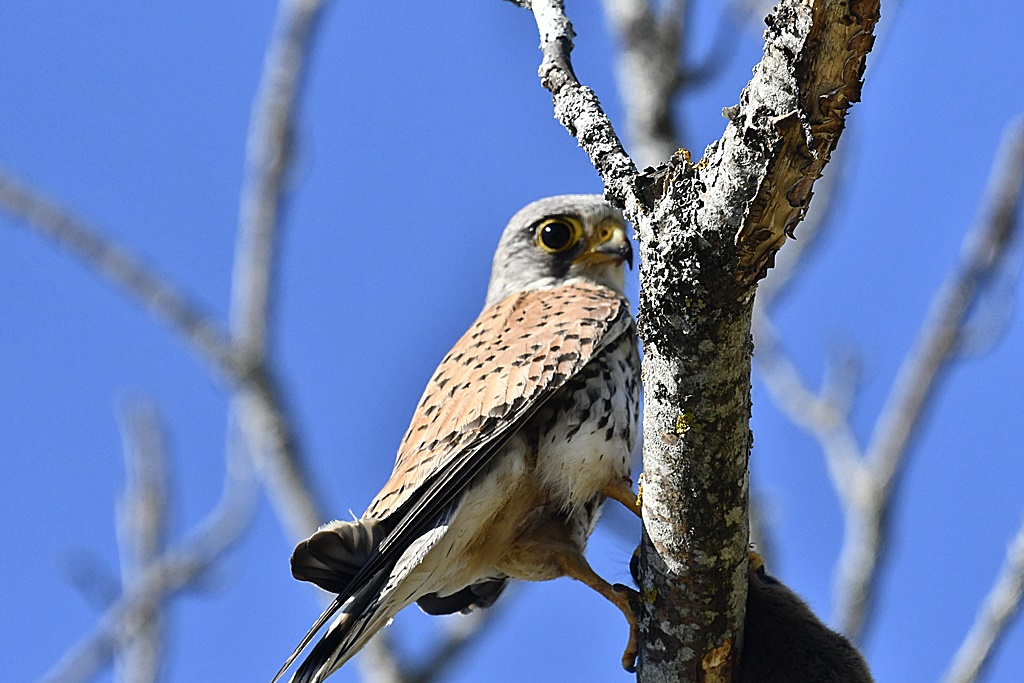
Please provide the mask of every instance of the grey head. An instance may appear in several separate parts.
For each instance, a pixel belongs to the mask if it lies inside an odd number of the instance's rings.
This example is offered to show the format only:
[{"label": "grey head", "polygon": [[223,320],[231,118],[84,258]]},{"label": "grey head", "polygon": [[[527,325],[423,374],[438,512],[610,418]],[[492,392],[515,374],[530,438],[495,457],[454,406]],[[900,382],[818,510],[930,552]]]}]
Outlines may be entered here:
[{"label": "grey head", "polygon": [[547,288],[578,280],[594,282],[611,288],[620,293],[623,289],[625,264],[632,266],[632,249],[625,231],[625,222],[620,212],[609,204],[599,195],[561,195],[538,200],[528,205],[514,215],[504,230],[494,257],[486,305],[490,306],[516,292]]}]

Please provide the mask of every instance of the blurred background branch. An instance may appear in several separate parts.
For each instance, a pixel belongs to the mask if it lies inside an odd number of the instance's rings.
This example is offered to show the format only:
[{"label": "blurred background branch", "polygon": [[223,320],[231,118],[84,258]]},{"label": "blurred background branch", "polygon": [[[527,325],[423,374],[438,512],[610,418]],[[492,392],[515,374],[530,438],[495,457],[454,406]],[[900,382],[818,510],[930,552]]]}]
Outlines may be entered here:
[{"label": "blurred background branch", "polygon": [[944,678],[944,683],[971,683],[978,679],[1002,638],[1017,615],[1024,590],[1024,524],[1022,524],[1008,547],[1004,564],[994,584],[985,598],[975,621],[954,657],[949,670]]},{"label": "blurred background branch", "polygon": [[[287,207],[297,138],[295,120],[314,37],[324,14],[322,2],[282,2],[267,49],[257,95],[252,103],[227,325],[210,315],[193,297],[129,250],[7,170],[0,169],[0,206],[32,230],[69,251],[170,327],[229,393],[236,426],[229,427],[222,498],[190,532],[170,534],[170,513],[178,508],[166,481],[183,454],[170,458],[158,416],[147,408],[125,410],[121,416],[127,475],[117,514],[121,577],[99,560],[83,576],[92,601],[105,607],[104,615],[47,673],[45,681],[89,680],[116,663],[118,679],[140,683],[166,674],[164,645],[174,633],[166,607],[171,598],[194,591],[224,560],[252,520],[256,487],[247,457],[259,463],[259,475],[274,504],[274,520],[290,539],[298,538],[332,515],[303,466],[300,435],[283,394],[288,379],[273,362],[275,276],[282,211]],[[1005,255],[1016,239],[1020,181],[1014,180],[1013,159],[993,175],[987,206],[966,245],[959,267],[937,298],[886,404],[887,421],[877,420],[868,448],[858,444],[852,405],[860,386],[860,361],[855,353],[832,354],[819,387],[802,377],[803,358],[786,350],[785,340],[799,333],[779,321],[779,303],[792,293],[836,227],[832,219],[858,151],[845,142],[816,186],[809,214],[759,290],[754,318],[758,371],[775,405],[820,444],[846,520],[845,571],[836,581],[837,615],[842,626],[863,638],[872,616],[879,578],[886,570],[884,546],[894,537],[893,506],[899,502],[901,476],[926,413],[950,364],[979,347],[989,348],[1001,332],[980,324],[986,299],[1012,308],[996,285],[1011,287],[1017,276]],[[698,144],[697,120],[687,120],[680,106],[723,71],[739,31],[719,15],[717,32],[702,57],[696,57],[699,0],[604,0],[603,11],[620,47],[616,65],[624,106],[626,138],[640,165],[657,165],[683,144]],[[428,683],[452,676],[451,664],[483,624],[472,618],[446,620],[429,655],[415,658],[394,629],[384,632],[362,656],[362,677],[380,683]],[[947,681],[974,681],[1016,614],[1021,582],[1021,536],[1018,530],[1000,574],[947,675]],[[759,33],[767,6],[759,0],[735,0],[728,11],[751,5],[750,26]],[[771,533],[770,514],[751,518],[752,534]],[[886,3],[884,36],[892,35],[894,6],[903,11],[906,3]],[[908,230],[906,216],[885,219]],[[774,544],[757,539],[759,551]],[[783,558],[795,550],[781,544]]]},{"label": "blurred background branch", "polygon": [[[116,656],[119,678],[126,683],[148,683],[158,679],[163,636],[162,604],[175,594],[186,589],[217,563],[243,532],[251,517],[252,495],[246,469],[236,461],[244,443],[281,522],[293,541],[300,540],[330,518],[302,465],[296,432],[285,406],[269,354],[277,244],[294,135],[294,117],[323,3],[319,0],[285,0],[279,5],[250,122],[231,290],[230,336],[172,283],[143,265],[143,260],[0,168],[0,205],[27,226],[64,247],[137,300],[179,334],[231,389],[228,464],[222,501],[184,544],[167,552],[163,551],[166,500],[163,437],[154,409],[136,407],[122,416],[128,479],[118,518],[121,543],[123,594],[109,607],[94,631],[67,652],[43,680],[52,683],[90,680]],[[483,614],[456,621],[438,641],[435,655],[415,670],[394,669],[394,677],[376,677],[394,683],[432,683],[490,616]],[[374,662],[396,661],[385,638],[371,648]]]},{"label": "blurred background branch", "polygon": [[977,303],[1017,239],[1021,193],[1024,182],[1024,118],[1018,117],[1006,128],[979,218],[965,238],[960,258],[935,297],[917,339],[904,360],[876,422],[862,461],[867,474],[851,498],[852,513],[847,517],[847,531],[840,557],[836,590],[837,620],[843,632],[856,639],[861,638],[875,601],[879,566],[886,550],[887,522],[898,489],[907,454],[946,372],[956,357],[957,347],[972,307]]},{"label": "blurred background branch", "polygon": [[[118,509],[117,524],[121,562],[121,577],[125,590],[139,579],[158,559],[164,550],[168,531],[168,461],[162,424],[154,405],[147,403],[135,403],[122,408],[119,412],[125,458],[126,484]],[[117,659],[118,679],[124,683],[154,683],[158,680],[165,646],[164,618],[160,596],[153,595],[149,600],[141,599],[136,609],[128,612],[135,620],[123,622],[120,653]]]},{"label": "blurred background branch", "polygon": [[132,626],[143,623],[159,609],[158,605],[189,588],[218,562],[239,539],[251,521],[258,491],[249,460],[243,453],[237,433],[226,448],[224,484],[221,496],[215,508],[179,543],[171,547],[152,560],[130,583],[126,583],[122,595],[106,610],[92,631],[64,653],[59,660],[41,680],[45,683],[72,683],[90,680],[106,668],[124,646],[126,633]]}]

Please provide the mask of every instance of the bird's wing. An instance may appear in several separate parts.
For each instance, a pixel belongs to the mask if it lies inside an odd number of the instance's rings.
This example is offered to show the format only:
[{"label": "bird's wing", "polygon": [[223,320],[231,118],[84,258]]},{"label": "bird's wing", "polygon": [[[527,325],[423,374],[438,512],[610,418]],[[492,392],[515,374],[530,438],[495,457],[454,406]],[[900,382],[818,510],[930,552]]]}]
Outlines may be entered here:
[{"label": "bird's wing", "polygon": [[281,674],[338,609],[347,614],[315,648],[297,675],[299,681],[319,680],[340,665],[347,651],[373,631],[387,587],[395,581],[399,559],[428,536],[436,541],[436,532],[453,513],[464,490],[527,420],[561,387],[608,344],[634,329],[626,299],[606,287],[578,282],[549,289],[517,293],[485,310],[439,365],[428,384],[401,445],[392,476],[372,502],[358,524],[378,521],[386,534],[362,567],[339,583],[347,584],[283,667]]},{"label": "bird's wing", "polygon": [[[392,476],[371,503],[364,517],[387,518],[415,498],[433,498],[448,483],[447,473],[452,475],[504,445],[534,411],[608,343],[632,326],[627,300],[606,287],[583,283],[515,294],[485,310],[439,365],[427,386],[400,447]],[[430,478],[438,479],[435,486],[427,485]]]}]

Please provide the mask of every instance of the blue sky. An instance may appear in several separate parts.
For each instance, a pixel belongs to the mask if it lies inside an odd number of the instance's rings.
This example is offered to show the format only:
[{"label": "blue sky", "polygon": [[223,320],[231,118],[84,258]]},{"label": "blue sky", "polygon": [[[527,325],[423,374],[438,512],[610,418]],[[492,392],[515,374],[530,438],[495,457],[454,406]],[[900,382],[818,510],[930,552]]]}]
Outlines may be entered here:
[{"label": "blue sky", "polygon": [[[507,2],[462,0],[443,4],[403,3],[383,11],[361,2],[330,5],[319,33],[298,121],[297,153],[282,236],[273,351],[311,470],[334,515],[362,510],[387,477],[398,444],[426,378],[482,306],[491,254],[504,223],[520,206],[544,195],[602,190],[586,157],[552,117],[549,95],[537,84],[537,36],[530,16]],[[272,2],[74,3],[40,0],[5,6],[0,51],[0,164],[69,207],[139,254],[223,322],[226,312],[246,128],[274,10]],[[7,217],[0,216],[0,546],[0,632],[10,681],[34,681],[94,624],[100,607],[70,580],[75,567],[117,574],[114,508],[124,477],[115,403],[150,396],[165,416],[172,450],[173,534],[189,529],[215,504],[221,483],[227,396],[179,339],[104,280]],[[852,420],[864,442],[895,371],[976,213],[1002,128],[1024,108],[1024,7],[1012,0],[978,4],[910,0],[882,5],[888,21],[883,49],[869,58],[868,83],[839,146],[850,156],[834,227],[779,312],[778,324],[811,385],[816,385],[829,349],[855,346],[864,358],[864,383]],[[877,618],[864,649],[879,681],[928,681],[939,677],[971,621],[1024,511],[1024,468],[1018,428],[1024,411],[1024,324],[1013,306],[1023,289],[1016,282],[991,307],[1003,331],[996,348],[953,369],[908,461]],[[287,561],[292,545],[264,501],[251,530],[218,570],[170,608],[167,681],[268,680],[320,610],[310,591],[289,578]],[[627,631],[616,611],[586,589],[563,580],[519,589],[449,680],[627,681],[617,664]],[[842,518],[816,445],[780,415],[755,379],[753,481],[768,503],[777,552],[773,570],[829,619],[831,571],[841,540]],[[747,26],[719,80],[681,107],[690,149],[701,150],[725,128],[720,108],[733,104],[760,55],[759,31]],[[597,3],[568,3],[577,31],[576,72],[597,91],[614,123],[623,119],[613,76],[614,48]],[[636,531],[612,514],[593,539],[589,555],[605,577],[624,582]],[[995,661],[988,681],[1013,681],[1024,666],[1024,627],[1016,625]],[[418,653],[441,622],[409,611],[392,628]],[[718,18],[700,10],[693,50],[703,53]],[[358,680],[347,667],[334,681]]]}]

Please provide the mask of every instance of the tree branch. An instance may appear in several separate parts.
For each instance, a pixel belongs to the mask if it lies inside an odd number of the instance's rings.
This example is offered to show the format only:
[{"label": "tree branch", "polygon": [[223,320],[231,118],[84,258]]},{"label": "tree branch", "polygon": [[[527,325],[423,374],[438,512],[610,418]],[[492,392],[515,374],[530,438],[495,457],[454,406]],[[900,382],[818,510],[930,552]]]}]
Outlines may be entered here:
[{"label": "tree branch", "polygon": [[806,210],[813,186],[842,132],[847,108],[859,98],[861,76],[878,14],[878,0],[783,0],[767,22],[765,55],[744,92],[723,138],[709,147],[704,160],[693,166],[686,151],[675,152],[665,165],[637,177],[592,94],[577,83],[568,58],[573,33],[559,1],[533,2],[544,58],[540,71],[542,84],[553,93],[557,118],[578,138],[606,184],[606,195],[620,201],[637,228],[641,250],[641,296],[638,329],[645,349],[644,504],[645,539],[639,564],[642,595],[640,681],[731,681],[737,669],[747,582],[750,328],[753,288]]},{"label": "tree branch", "polygon": [[578,140],[580,146],[585,150],[605,184],[607,198],[614,203],[625,208],[627,214],[634,215],[641,203],[636,187],[637,171],[632,159],[628,156],[593,91],[579,83],[573,70],[570,57],[575,35],[571,24],[565,14],[563,0],[532,0],[532,9],[540,36],[543,59],[539,72],[541,83],[552,95],[556,119]]},{"label": "tree branch", "polygon": [[109,664],[123,638],[125,624],[137,623],[152,605],[165,600],[188,587],[221,557],[238,539],[249,523],[255,506],[257,490],[248,461],[241,453],[240,443],[227,448],[225,483],[221,497],[216,507],[196,528],[189,539],[164,553],[150,564],[115,603],[110,606],[91,632],[66,652],[39,683],[75,683],[89,680]]},{"label": "tree branch", "polygon": [[70,212],[18,180],[8,170],[0,169],[0,205],[34,231],[61,246],[136,299],[155,316],[164,322],[187,342],[200,358],[206,361],[217,375],[227,378],[236,376],[238,369],[233,348],[226,332],[198,306],[171,284],[143,265],[141,260],[124,247],[113,242]]},{"label": "tree branch", "polygon": [[879,566],[885,546],[885,523],[892,506],[908,450],[940,381],[954,358],[969,312],[1000,265],[1017,234],[1022,190],[1024,186],[1024,117],[1018,117],[1006,130],[994,168],[981,218],[965,239],[960,260],[937,294],[915,343],[903,363],[875,426],[864,461],[871,474],[870,486],[864,487],[856,519],[848,520],[848,530],[840,557],[836,594],[837,613],[843,631],[855,639],[861,636],[870,611]]},{"label": "tree branch", "polygon": [[[164,550],[167,528],[167,459],[165,451],[163,429],[154,406],[143,404],[121,409],[120,419],[126,464],[126,487],[118,508],[117,520],[123,592],[127,591],[159,557]],[[121,623],[121,644],[118,666],[118,679],[124,683],[154,683],[158,680],[164,646],[164,632],[161,600],[156,596],[147,604],[140,601],[138,608],[127,613],[134,619]]]},{"label": "tree branch", "polygon": [[732,680],[738,660],[746,586],[749,425],[749,339],[753,285],[772,262],[774,254],[803,215],[814,185],[842,130],[846,110],[859,94],[860,78],[878,11],[878,3],[819,2],[783,1],[767,22],[765,53],[743,93],[722,139],[710,146],[701,162],[693,166],[684,152],[675,153],[666,165],[641,180],[653,211],[638,218],[642,268],[639,328],[645,351],[645,466],[644,517],[649,540],[641,554],[641,582],[649,598],[642,633],[641,680]]},{"label": "tree branch", "polygon": [[[722,141],[724,158],[741,164],[752,151],[766,163],[753,200],[735,237],[740,251],[742,273],[747,283],[757,281],[774,262],[774,255],[806,214],[815,181],[820,177],[843,130],[847,110],[859,100],[866,57],[874,42],[873,31],[879,16],[879,0],[819,0],[813,4],[782,2],[767,20],[765,55],[741,97],[741,103]],[[748,199],[740,184],[734,197]],[[752,168],[745,175],[752,179],[761,174]],[[736,134],[758,137],[736,138]]]},{"label": "tree branch", "polygon": [[1008,547],[1004,564],[996,581],[987,595],[974,623],[957,652],[944,679],[944,683],[974,683],[988,662],[997,644],[1018,613],[1024,587],[1024,524],[1022,524]]},{"label": "tree branch", "polygon": [[626,128],[635,148],[634,154],[640,167],[652,166],[665,161],[678,149],[680,136],[677,131],[674,102],[681,76],[680,55],[688,0],[672,0],[657,15],[650,0],[604,0],[605,13],[618,38],[620,49],[617,65],[618,82],[626,116]]},{"label": "tree branch", "polygon": [[272,37],[266,53],[259,88],[254,101],[246,148],[245,178],[240,199],[239,222],[232,287],[231,326],[235,343],[242,352],[261,362],[266,353],[277,232],[279,225],[285,176],[290,163],[294,111],[306,69],[307,57],[323,4],[322,0],[284,0],[279,4]]},{"label": "tree branch", "polygon": [[293,540],[300,540],[317,528],[327,517],[301,465],[296,438],[267,359],[268,330],[271,313],[272,280],[275,268],[275,245],[280,219],[283,185],[290,158],[293,117],[313,33],[322,7],[322,0],[283,0],[279,5],[272,38],[266,54],[259,88],[254,104],[247,143],[245,180],[241,195],[232,287],[230,316],[233,343],[245,365],[244,379],[230,404],[266,484],[277,513]]}]

